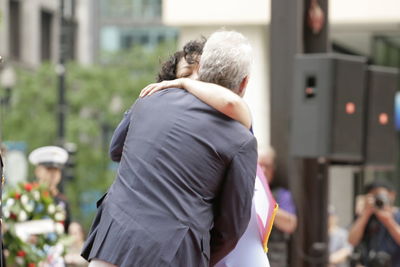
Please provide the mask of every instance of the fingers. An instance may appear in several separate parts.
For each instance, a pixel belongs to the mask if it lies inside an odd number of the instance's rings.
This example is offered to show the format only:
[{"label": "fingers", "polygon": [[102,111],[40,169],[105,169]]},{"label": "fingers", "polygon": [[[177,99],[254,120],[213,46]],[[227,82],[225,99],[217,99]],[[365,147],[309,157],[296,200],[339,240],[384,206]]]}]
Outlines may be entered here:
[{"label": "fingers", "polygon": [[374,206],[375,204],[375,199],[372,195],[368,194],[366,200],[367,202],[365,203],[369,206]]},{"label": "fingers", "polygon": [[154,93],[163,89],[165,89],[171,87],[166,81],[165,81],[158,83],[154,83],[147,86],[143,89],[142,90],[139,96],[140,97],[149,96]]},{"label": "fingers", "polygon": [[139,97],[143,97],[149,94],[149,93],[155,85],[156,84],[150,84],[143,89],[141,91],[139,95]]}]

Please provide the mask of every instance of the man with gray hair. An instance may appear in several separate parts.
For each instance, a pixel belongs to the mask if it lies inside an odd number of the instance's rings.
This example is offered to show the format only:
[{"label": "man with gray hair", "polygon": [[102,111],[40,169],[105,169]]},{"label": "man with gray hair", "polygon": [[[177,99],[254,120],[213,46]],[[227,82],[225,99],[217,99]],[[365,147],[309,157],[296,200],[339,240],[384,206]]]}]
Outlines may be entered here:
[{"label": "man with gray hair", "polygon": [[[82,255],[91,262],[89,266],[110,266],[205,267],[212,266],[231,251],[235,246],[247,227],[250,217],[256,170],[257,158],[256,140],[250,132],[238,122],[225,116],[184,90],[171,88],[137,100],[132,109],[127,130],[116,129],[112,140],[123,140],[123,147],[117,177],[105,196],[98,203],[98,211],[90,232],[84,246]],[[212,81],[229,88],[242,96],[246,87],[250,68],[248,55],[251,50],[246,39],[241,34],[234,32],[217,32],[211,36],[204,49],[205,58],[200,64],[201,76],[206,81]],[[125,137],[119,138],[116,133],[124,133]],[[217,64],[218,68],[212,68],[212,63]]]},{"label": "man with gray hair", "polygon": [[252,61],[252,48],[247,39],[240,33],[233,31],[220,31],[212,34],[208,39],[203,49],[203,53],[200,60],[199,76],[199,80],[206,82],[214,83],[220,85],[229,89],[241,96],[243,96],[248,82]]}]

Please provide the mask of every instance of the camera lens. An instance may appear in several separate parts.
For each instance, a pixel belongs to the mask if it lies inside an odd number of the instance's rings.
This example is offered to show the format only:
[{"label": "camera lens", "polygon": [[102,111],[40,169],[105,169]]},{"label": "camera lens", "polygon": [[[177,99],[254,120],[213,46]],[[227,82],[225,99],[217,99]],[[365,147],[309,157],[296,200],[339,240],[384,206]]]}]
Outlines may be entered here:
[{"label": "camera lens", "polygon": [[382,209],[384,206],[384,202],[380,199],[375,199],[375,205],[377,208]]},{"label": "camera lens", "polygon": [[389,199],[387,195],[383,194],[379,194],[375,196],[375,205],[378,209],[382,209],[383,207],[389,203]]}]

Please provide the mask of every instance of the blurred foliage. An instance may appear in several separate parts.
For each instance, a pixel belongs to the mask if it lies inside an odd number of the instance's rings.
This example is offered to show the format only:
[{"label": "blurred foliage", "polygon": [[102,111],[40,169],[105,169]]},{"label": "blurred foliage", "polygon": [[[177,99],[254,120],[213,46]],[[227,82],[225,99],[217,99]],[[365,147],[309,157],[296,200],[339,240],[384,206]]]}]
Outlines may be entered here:
[{"label": "blurred foliage", "polygon": [[[65,191],[71,204],[73,219],[82,223],[87,229],[93,218],[95,207],[95,202],[107,189],[114,179],[116,166],[109,160],[108,153],[109,142],[113,131],[121,119],[124,113],[134,102],[142,88],[154,81],[161,62],[176,49],[175,43],[167,43],[153,49],[135,47],[127,51],[102,56],[103,64],[91,66],[82,66],[76,63],[69,63],[66,70],[66,92],[68,104],[66,128],[66,142],[76,143],[78,151],[75,156],[76,165],[73,179],[65,181]],[[44,64],[35,71],[19,70],[17,86],[13,90],[11,102],[6,109],[6,116],[4,120],[3,135],[5,141],[26,141],[29,152],[38,147],[57,144],[57,130],[58,90],[57,77],[54,65]]]}]

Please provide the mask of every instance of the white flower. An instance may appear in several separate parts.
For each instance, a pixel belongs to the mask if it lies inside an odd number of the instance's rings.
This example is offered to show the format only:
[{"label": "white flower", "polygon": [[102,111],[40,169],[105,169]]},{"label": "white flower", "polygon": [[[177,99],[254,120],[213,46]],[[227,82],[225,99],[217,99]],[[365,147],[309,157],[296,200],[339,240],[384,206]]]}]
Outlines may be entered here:
[{"label": "white flower", "polygon": [[64,228],[63,224],[59,223],[56,223],[55,226],[55,231],[59,234],[63,234],[64,232]]},{"label": "white flower", "polygon": [[57,210],[62,211],[66,210],[65,209],[65,205],[62,201],[61,203],[57,204]]},{"label": "white flower", "polygon": [[28,217],[27,216],[26,212],[24,211],[20,211],[18,215],[18,220],[21,221],[26,221]]},{"label": "white flower", "polygon": [[20,201],[21,199],[21,203],[24,205],[28,204],[29,200],[28,196],[26,195],[22,195]]},{"label": "white flower", "polygon": [[13,198],[9,198],[6,203],[6,206],[9,207],[13,206],[15,204],[15,200]]},{"label": "white flower", "polygon": [[51,214],[55,213],[56,209],[55,205],[54,204],[50,204],[47,209],[48,213]]},{"label": "white flower", "polygon": [[16,262],[19,266],[23,266],[24,264],[24,258],[22,257],[16,257],[15,260],[16,258]]},{"label": "white flower", "polygon": [[37,201],[41,200],[40,199],[40,195],[39,191],[34,191],[33,194],[34,199]]},{"label": "white flower", "polygon": [[28,203],[25,207],[25,208],[28,212],[32,212],[34,209],[34,203]]},{"label": "white flower", "polygon": [[3,209],[3,215],[5,218],[9,218],[10,214],[10,211],[7,209]]},{"label": "white flower", "polygon": [[66,216],[65,215],[63,212],[58,212],[54,215],[56,216],[54,217],[56,221],[64,221]]}]

